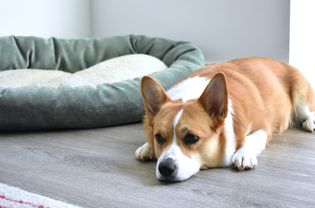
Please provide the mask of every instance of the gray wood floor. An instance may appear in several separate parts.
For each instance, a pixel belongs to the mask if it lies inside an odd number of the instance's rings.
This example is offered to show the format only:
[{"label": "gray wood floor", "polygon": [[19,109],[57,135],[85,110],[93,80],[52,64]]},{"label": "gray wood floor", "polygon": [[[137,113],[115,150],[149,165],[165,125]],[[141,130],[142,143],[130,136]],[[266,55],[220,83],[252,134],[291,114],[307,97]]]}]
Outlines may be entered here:
[{"label": "gray wood floor", "polygon": [[214,169],[202,171],[196,176],[185,182],[172,184],[164,184],[155,179],[155,162],[140,163],[134,158],[134,150],[145,141],[142,127],[138,124],[124,126],[87,130],[25,133],[0,133],[0,182],[19,187],[28,191],[38,193],[56,199],[84,207],[180,207],[315,207],[315,134],[308,133],[297,130],[290,130],[281,136],[275,136],[271,144],[258,160],[259,164],[255,171],[237,172],[230,169]]}]

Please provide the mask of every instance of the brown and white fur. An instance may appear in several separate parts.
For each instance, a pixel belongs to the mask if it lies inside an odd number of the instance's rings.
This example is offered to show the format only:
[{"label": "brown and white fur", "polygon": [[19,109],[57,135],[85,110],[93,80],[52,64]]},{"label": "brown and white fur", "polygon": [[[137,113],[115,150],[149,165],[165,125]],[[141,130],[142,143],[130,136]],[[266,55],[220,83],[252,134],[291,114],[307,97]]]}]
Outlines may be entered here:
[{"label": "brown and white fur", "polygon": [[177,84],[166,92],[158,82],[149,77],[143,77],[141,84],[141,88],[146,114],[144,120],[144,128],[147,138],[147,142],[136,150],[136,157],[140,160],[157,159],[156,175],[159,180],[174,181],[181,181],[187,179],[202,169],[231,166],[239,170],[246,170],[254,168],[257,164],[257,156],[265,149],[266,145],[271,139],[273,133],[282,133],[291,126],[299,126],[312,133],[315,129],[315,96],[312,88],[299,71],[286,64],[266,58],[245,58],[230,61],[225,63],[209,65],[197,71],[189,78]]}]

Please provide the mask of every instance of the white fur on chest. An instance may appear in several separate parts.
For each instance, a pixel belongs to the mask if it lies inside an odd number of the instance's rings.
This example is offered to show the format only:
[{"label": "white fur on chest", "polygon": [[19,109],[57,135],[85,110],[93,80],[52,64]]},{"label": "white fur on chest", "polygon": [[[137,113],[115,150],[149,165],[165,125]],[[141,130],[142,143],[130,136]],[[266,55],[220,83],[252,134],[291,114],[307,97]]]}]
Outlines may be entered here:
[{"label": "white fur on chest", "polygon": [[210,80],[205,77],[196,76],[196,77],[189,78],[179,83],[171,88],[167,91],[167,95],[173,100],[177,100],[180,99],[184,102],[186,102],[189,100],[191,100],[199,98],[206,87]]}]

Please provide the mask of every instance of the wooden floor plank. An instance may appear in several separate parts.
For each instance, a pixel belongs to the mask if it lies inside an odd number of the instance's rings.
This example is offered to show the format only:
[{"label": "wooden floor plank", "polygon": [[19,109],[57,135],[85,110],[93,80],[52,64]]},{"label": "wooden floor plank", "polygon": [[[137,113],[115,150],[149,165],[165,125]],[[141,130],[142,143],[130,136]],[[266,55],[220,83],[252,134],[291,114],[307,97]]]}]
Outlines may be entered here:
[{"label": "wooden floor plank", "polygon": [[38,132],[22,133],[0,133],[0,182],[4,183],[56,199],[84,207],[210,207],[315,207],[315,134],[308,133],[293,129],[280,136],[275,136],[268,148],[258,160],[259,166],[254,171],[238,172],[228,169],[214,169],[202,171],[191,179],[181,183],[167,184],[157,181],[155,177],[155,162],[140,163],[134,157],[134,150],[146,140],[140,124],[135,124],[124,126],[86,130]]}]

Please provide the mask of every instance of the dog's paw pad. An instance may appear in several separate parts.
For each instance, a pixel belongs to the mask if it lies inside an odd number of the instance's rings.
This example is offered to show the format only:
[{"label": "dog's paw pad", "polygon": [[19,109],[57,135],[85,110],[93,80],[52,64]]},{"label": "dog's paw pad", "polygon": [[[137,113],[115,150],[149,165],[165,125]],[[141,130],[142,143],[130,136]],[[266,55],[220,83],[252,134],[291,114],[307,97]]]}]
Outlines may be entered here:
[{"label": "dog's paw pad", "polygon": [[241,148],[233,155],[232,160],[232,164],[233,168],[234,168],[241,171],[244,170],[248,170],[252,169],[256,167],[258,162],[257,163],[257,158],[255,153],[252,153]]},{"label": "dog's paw pad", "polygon": [[311,132],[315,131],[315,115],[313,115],[309,117],[303,124],[303,129],[305,129],[307,131]]},{"label": "dog's paw pad", "polygon": [[153,149],[148,143],[146,143],[144,144],[138,148],[135,152],[136,158],[139,160],[145,161],[146,160],[151,160],[155,159],[155,157]]}]

